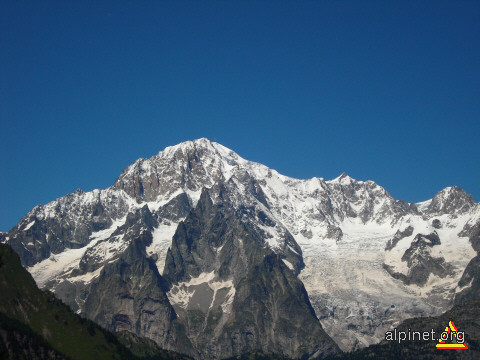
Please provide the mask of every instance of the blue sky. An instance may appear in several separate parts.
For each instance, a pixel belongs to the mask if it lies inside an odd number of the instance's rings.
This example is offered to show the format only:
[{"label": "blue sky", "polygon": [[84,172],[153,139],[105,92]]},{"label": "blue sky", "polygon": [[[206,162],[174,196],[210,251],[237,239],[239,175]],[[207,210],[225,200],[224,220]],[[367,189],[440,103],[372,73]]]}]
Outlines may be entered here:
[{"label": "blue sky", "polygon": [[332,179],[344,171],[356,179],[376,181],[397,198],[415,202],[425,200],[446,186],[460,185],[480,201],[480,1],[467,1],[87,1],[12,1],[0,1],[0,169],[0,230],[7,231],[35,205],[42,204],[80,188],[86,191],[111,185],[125,167],[140,157],[150,157],[167,146],[203,136],[223,144],[247,159],[257,161],[292,177],[305,178],[316,176]]}]

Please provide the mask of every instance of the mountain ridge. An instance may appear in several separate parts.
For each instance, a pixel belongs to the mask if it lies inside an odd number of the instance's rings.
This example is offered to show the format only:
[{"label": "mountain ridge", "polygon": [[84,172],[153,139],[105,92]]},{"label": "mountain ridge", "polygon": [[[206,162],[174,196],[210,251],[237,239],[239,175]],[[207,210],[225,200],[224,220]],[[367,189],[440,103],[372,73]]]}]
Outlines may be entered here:
[{"label": "mountain ridge", "polygon": [[[207,191],[213,203],[225,195],[223,206],[235,212],[250,234],[258,234],[259,241],[280,257],[282,264],[305,284],[309,299],[322,326],[345,349],[362,347],[379,341],[384,330],[407,317],[439,314],[442,307],[451,306],[462,272],[475,253],[467,238],[459,235],[465,226],[473,226],[480,217],[480,206],[464,190],[451,186],[439,192],[430,200],[416,204],[394,199],[387,190],[372,181],[358,181],[344,173],[331,181],[316,177],[304,180],[291,178],[261,164],[249,161],[221,145],[203,138],[172,146],[147,159],[139,159],[124,169],[113,185],[103,190],[78,191],[33,209],[13,228],[0,236],[15,249],[40,286],[53,290],[73,308],[82,313],[93,283],[102,277],[106,266],[119,261],[131,242],[147,237],[135,261],[145,257],[155,262],[159,276],[163,276],[174,238]],[[425,251],[429,254],[418,267],[417,260],[406,261],[405,255],[416,240],[415,251]],[[437,231],[440,240],[431,247],[417,240]],[[386,244],[407,227],[412,227],[411,234]],[[148,212],[143,214],[142,225],[135,225],[136,213],[145,207]],[[204,276],[205,284],[213,288],[219,278]],[[221,257],[221,252],[212,252],[212,259],[228,264],[229,260]],[[189,280],[169,277],[170,287]],[[397,294],[390,299],[382,296],[385,287]],[[451,269],[445,273],[434,269],[443,263]],[[344,271],[336,276],[328,272],[333,268]],[[197,278],[202,273],[189,273],[189,279]],[[404,281],[408,277],[422,280],[417,282]],[[190,284],[192,292],[203,291]],[[450,253],[451,245],[457,248],[456,254]]]}]

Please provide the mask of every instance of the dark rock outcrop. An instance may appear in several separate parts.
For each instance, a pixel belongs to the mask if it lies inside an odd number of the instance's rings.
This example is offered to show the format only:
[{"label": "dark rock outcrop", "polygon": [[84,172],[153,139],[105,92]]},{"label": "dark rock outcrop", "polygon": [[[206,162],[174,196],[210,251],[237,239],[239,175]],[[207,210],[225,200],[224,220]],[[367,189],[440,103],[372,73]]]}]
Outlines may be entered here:
[{"label": "dark rock outcrop", "polygon": [[469,236],[470,243],[477,254],[469,263],[465,269],[463,274],[458,284],[460,290],[455,297],[455,303],[458,304],[471,300],[480,300],[480,220],[474,226],[465,231]]},{"label": "dark rock outcrop", "polygon": [[181,327],[176,320],[177,316],[170,304],[166,295],[166,283],[158,272],[155,263],[150,259],[146,258],[144,251],[145,245],[142,239],[135,239],[118,260],[105,266],[101,273],[100,277],[92,282],[90,292],[85,302],[84,313],[87,317],[109,330],[114,332],[127,330],[141,336],[152,339],[163,348],[168,350],[179,349],[183,352],[192,355],[191,346],[187,338],[182,334]]},{"label": "dark rock outcrop", "polygon": [[414,228],[412,226],[408,226],[405,230],[402,231],[398,230],[392,239],[388,241],[385,247],[385,250],[388,251],[394,248],[401,239],[411,236],[413,233]]},{"label": "dark rock outcrop", "polygon": [[38,289],[32,277],[21,265],[19,257],[8,245],[0,244],[0,357],[14,359],[135,359],[131,352],[120,344],[114,335],[94,323],[75,314],[63,303],[55,297],[52,293]]},{"label": "dark rock outcrop", "polygon": [[[185,325],[188,336],[204,358],[224,358],[257,351],[280,354],[293,358],[324,355],[338,351],[338,347],[323,331],[310,303],[304,287],[295,275],[295,271],[286,266],[281,255],[275,253],[266,245],[263,232],[241,213],[252,211],[241,207],[237,209],[231,206],[230,197],[235,196],[234,189],[231,184],[220,184],[218,188],[203,192],[197,206],[179,226],[167,256],[164,273],[173,294],[186,287],[192,292],[192,299],[186,307],[175,305],[181,313],[180,320]],[[223,284],[223,288],[211,292],[210,284]],[[196,283],[204,274],[212,274],[208,281]],[[203,294],[204,305],[195,301],[196,294]]]},{"label": "dark rock outcrop", "polygon": [[401,260],[407,262],[408,267],[409,269],[407,275],[400,273],[394,272],[390,266],[386,264],[382,265],[394,278],[402,280],[406,285],[415,284],[421,286],[425,285],[431,273],[442,278],[453,273],[453,268],[451,264],[447,263],[443,257],[433,257],[431,254],[431,248],[436,245],[440,245],[440,239],[435,231],[434,232],[428,235],[417,234],[409,247],[405,252]]}]

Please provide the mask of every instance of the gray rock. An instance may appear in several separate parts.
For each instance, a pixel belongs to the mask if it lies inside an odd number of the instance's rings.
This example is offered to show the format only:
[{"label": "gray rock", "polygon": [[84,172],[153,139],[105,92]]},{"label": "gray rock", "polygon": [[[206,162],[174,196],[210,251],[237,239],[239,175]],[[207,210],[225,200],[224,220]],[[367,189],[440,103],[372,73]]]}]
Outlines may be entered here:
[{"label": "gray rock", "polygon": [[469,194],[464,190],[457,186],[453,186],[442,190],[435,195],[427,209],[427,213],[430,214],[440,215],[445,214],[462,214],[472,209],[476,204],[471,194]]},{"label": "gray rock", "polygon": [[32,210],[12,229],[6,234],[9,238],[8,242],[20,256],[23,265],[30,266],[47,258],[52,254],[57,254],[69,249],[81,248],[90,242],[90,235],[94,232],[102,230],[111,226],[114,219],[124,216],[129,209],[123,198],[118,198],[108,190],[95,190],[89,194],[78,190],[46,205],[37,206]]},{"label": "gray rock", "polygon": [[480,219],[476,224],[468,229],[469,239],[477,254],[469,263],[465,269],[459,282],[457,291],[455,298],[455,304],[461,304],[470,300],[480,300]]},{"label": "gray rock", "polygon": [[388,251],[394,248],[401,239],[411,236],[413,233],[414,228],[412,226],[408,226],[405,230],[402,231],[398,230],[392,239],[388,241],[385,247],[385,250]]},{"label": "gray rock", "polygon": [[390,266],[386,264],[383,265],[385,270],[391,274],[394,278],[399,279],[407,285],[414,284],[421,286],[425,285],[430,274],[433,274],[443,278],[449,275],[453,275],[454,271],[453,266],[445,261],[444,257],[432,257],[431,252],[432,247],[441,243],[437,233],[434,232],[428,235],[417,234],[411,244],[402,257],[402,261],[406,261],[409,269],[407,275],[400,273],[394,272]]},{"label": "gray rock", "polygon": [[93,281],[89,294],[86,300],[83,313],[87,317],[111,331],[129,331],[141,336],[152,339],[163,348],[169,350],[178,350],[189,355],[194,355],[190,342],[182,330],[182,325],[178,323],[177,316],[166,295],[167,285],[159,273],[153,261],[147,258],[144,252],[145,242],[141,239],[135,239],[118,260],[105,266],[99,278]]},{"label": "gray rock", "polygon": [[440,220],[438,219],[434,219],[432,222],[432,226],[436,229],[440,229],[442,228],[442,224]]},{"label": "gray rock", "polygon": [[[330,354],[338,351],[338,347],[323,331],[310,303],[306,291],[293,270],[289,269],[282,260],[282,255],[276,254],[265,244],[263,231],[255,226],[244,213],[255,213],[253,209],[233,208],[229,200],[234,190],[228,182],[208,191],[204,190],[196,207],[179,226],[175,235],[165,263],[164,275],[173,290],[192,279],[206,273],[213,273],[217,282],[231,281],[235,289],[233,304],[226,312],[221,306],[225,299],[225,293],[213,293],[205,283],[195,286],[195,292],[186,309],[178,309],[181,313],[180,320],[185,326],[188,336],[203,358],[224,358],[257,351],[280,354],[295,358]],[[196,299],[196,294],[203,294]]]}]

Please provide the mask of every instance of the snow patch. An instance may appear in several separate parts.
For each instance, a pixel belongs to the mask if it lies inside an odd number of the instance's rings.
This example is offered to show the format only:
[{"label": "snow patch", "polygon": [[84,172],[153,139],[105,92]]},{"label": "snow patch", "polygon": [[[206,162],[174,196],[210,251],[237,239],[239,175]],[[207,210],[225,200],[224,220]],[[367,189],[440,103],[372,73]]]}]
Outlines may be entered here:
[{"label": "snow patch", "polygon": [[291,270],[294,270],[294,266],[287,260],[286,259],[282,259],[283,263]]},{"label": "snow patch", "polygon": [[211,289],[213,293],[209,299],[203,299],[208,302],[208,306],[205,310],[209,312],[217,301],[217,295],[220,290],[224,289],[228,289],[227,295],[225,294],[222,302],[218,304],[221,308],[223,313],[228,314],[231,312],[231,306],[232,306],[236,291],[232,280],[214,281],[215,277],[215,272],[213,271],[209,273],[201,273],[197,278],[192,278],[186,282],[181,282],[173,286],[167,294],[172,306],[186,310],[188,309],[191,301],[197,291],[202,291],[202,285],[207,284],[209,289]]},{"label": "snow patch", "polygon": [[149,257],[156,257],[156,265],[158,270],[160,274],[163,274],[164,267],[167,253],[168,249],[171,245],[173,237],[178,226],[178,223],[172,223],[169,225],[161,224],[159,227],[155,228],[152,234],[153,239],[151,244],[146,248],[146,252]]},{"label": "snow patch", "polygon": [[212,308],[215,302],[217,295],[218,290],[225,289],[229,289],[227,294],[223,303],[221,303],[222,312],[227,314],[231,313],[231,309],[233,302],[235,296],[236,290],[231,279],[227,281],[212,282],[208,284],[210,288],[215,292],[212,298],[212,301],[209,308],[210,309]]},{"label": "snow patch", "polygon": [[214,279],[215,275],[214,271],[208,273],[201,273],[197,278],[192,278],[187,282],[181,282],[173,286],[167,294],[167,296],[172,304],[174,304],[186,309],[188,305],[190,300],[195,292],[194,286],[209,282]]},{"label": "snow patch", "polygon": [[472,278],[469,283],[465,285],[460,287],[461,286],[457,286],[455,290],[455,294],[456,294],[466,289],[471,287],[472,284],[474,279]]},{"label": "snow patch", "polygon": [[104,267],[105,266],[102,266],[97,269],[98,270],[74,277],[70,277],[68,280],[69,281],[72,283],[79,282],[85,283],[89,283],[95,279],[99,276]]},{"label": "snow patch", "polygon": [[424,212],[427,210],[432,201],[432,199],[430,199],[425,201],[417,203],[416,204],[418,210],[423,213]]},{"label": "snow patch", "polygon": [[27,231],[28,230],[35,224],[35,220],[34,220],[27,225],[26,226],[23,230],[23,231]]},{"label": "snow patch", "polygon": [[195,191],[187,189],[184,190],[187,195],[192,202],[193,206],[195,207],[199,200],[202,192],[203,188],[201,188]]},{"label": "snow patch", "polygon": [[48,258],[28,268],[27,269],[35,280],[40,289],[46,285],[46,283],[62,275],[70,272],[74,269],[78,267],[81,259],[87,250],[94,247],[97,243],[110,237],[117,228],[125,222],[125,217],[121,220],[114,222],[110,228],[93,233],[90,237],[91,241],[87,246],[77,249],[67,249],[63,252],[59,254],[53,254]]}]

